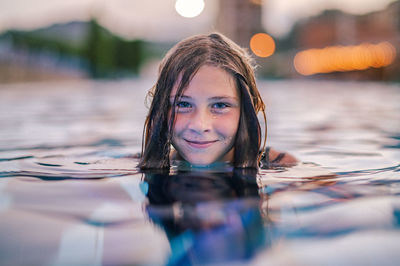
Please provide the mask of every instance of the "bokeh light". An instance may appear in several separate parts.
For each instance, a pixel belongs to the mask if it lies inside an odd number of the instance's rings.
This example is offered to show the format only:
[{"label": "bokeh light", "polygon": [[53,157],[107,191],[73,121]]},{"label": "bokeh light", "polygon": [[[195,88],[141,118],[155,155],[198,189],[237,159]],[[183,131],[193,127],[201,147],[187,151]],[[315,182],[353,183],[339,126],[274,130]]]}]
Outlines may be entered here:
[{"label": "bokeh light", "polygon": [[250,48],[255,55],[259,57],[268,57],[272,55],[275,51],[275,42],[271,36],[265,33],[258,33],[254,35],[253,35],[250,41]]},{"label": "bokeh light", "polygon": [[175,4],[175,8],[178,14],[184,17],[188,18],[192,18],[197,16],[200,15],[204,8],[205,4],[203,0],[177,0]]},{"label": "bokeh light", "polygon": [[362,70],[370,68],[380,68],[390,65],[394,60],[396,56],[396,49],[390,42],[382,42],[377,44],[371,44],[365,43],[354,46],[332,46],[321,49],[310,49],[297,53],[294,58],[294,66],[297,72],[303,75],[311,75],[321,73],[340,72]]}]

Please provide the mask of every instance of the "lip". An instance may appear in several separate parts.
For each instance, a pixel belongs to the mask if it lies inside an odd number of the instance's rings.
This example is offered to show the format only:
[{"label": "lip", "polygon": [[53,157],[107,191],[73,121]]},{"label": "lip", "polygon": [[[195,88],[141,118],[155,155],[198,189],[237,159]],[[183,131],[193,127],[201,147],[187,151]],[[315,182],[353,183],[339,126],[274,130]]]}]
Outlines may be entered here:
[{"label": "lip", "polygon": [[209,147],[214,144],[218,140],[206,141],[201,141],[189,140],[185,139],[188,145],[194,148],[200,149],[204,149]]}]

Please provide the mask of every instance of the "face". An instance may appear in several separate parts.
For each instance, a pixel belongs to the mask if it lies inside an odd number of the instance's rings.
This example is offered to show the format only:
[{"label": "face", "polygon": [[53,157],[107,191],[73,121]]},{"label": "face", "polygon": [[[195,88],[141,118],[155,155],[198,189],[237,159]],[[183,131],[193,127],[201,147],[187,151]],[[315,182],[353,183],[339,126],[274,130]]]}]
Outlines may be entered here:
[{"label": "face", "polygon": [[[217,162],[233,161],[234,152],[233,147],[240,117],[240,101],[238,92],[233,78],[225,71],[219,68],[211,66],[202,66],[198,71],[175,104],[176,121],[174,125],[172,143],[181,158],[193,165],[204,166]],[[176,85],[172,91],[170,97],[171,104],[173,102],[177,89]]]}]

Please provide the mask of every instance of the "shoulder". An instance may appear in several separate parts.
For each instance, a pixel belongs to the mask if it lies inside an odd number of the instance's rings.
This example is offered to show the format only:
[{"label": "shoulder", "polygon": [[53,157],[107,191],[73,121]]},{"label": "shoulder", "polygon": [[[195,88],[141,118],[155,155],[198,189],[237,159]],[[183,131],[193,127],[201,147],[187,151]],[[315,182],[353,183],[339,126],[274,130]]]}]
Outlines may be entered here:
[{"label": "shoulder", "polygon": [[284,167],[288,167],[296,165],[299,161],[292,155],[286,152],[282,152],[274,149],[270,147],[267,147],[263,152],[262,157],[260,163],[260,167],[263,168]]}]

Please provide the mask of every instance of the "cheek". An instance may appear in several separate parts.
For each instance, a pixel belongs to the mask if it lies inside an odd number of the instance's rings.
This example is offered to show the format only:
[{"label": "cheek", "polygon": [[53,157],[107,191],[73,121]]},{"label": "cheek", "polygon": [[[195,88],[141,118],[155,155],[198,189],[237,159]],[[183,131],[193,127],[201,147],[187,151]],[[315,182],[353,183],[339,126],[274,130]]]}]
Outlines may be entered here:
[{"label": "cheek", "polygon": [[174,134],[178,134],[180,132],[186,127],[187,122],[188,118],[187,120],[182,114],[175,114],[175,121],[173,129]]},{"label": "cheek", "polygon": [[235,136],[238,129],[240,115],[240,111],[236,111],[223,116],[219,117],[215,119],[215,123],[214,123],[216,131],[223,135],[227,137],[233,137]]}]

